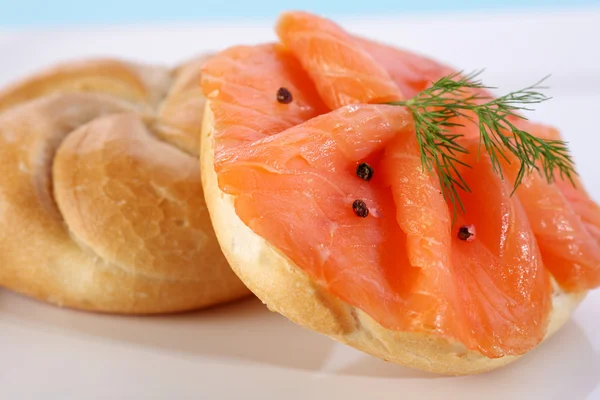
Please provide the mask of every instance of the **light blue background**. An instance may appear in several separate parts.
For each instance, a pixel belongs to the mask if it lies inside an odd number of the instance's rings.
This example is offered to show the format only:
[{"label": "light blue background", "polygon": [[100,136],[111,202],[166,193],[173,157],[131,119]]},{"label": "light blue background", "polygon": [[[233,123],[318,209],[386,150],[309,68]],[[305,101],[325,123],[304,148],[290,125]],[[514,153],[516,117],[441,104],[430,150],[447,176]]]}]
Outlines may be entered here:
[{"label": "light blue background", "polygon": [[287,1],[267,0],[248,1],[236,0],[108,0],[0,0],[0,27],[16,26],[73,25],[89,24],[192,21],[221,18],[273,18],[282,11],[290,9],[304,9],[330,16],[380,14],[398,14],[410,12],[434,12],[521,9],[529,9],[578,8],[588,6],[600,6],[600,0],[430,0],[360,0],[332,1],[322,0]]}]

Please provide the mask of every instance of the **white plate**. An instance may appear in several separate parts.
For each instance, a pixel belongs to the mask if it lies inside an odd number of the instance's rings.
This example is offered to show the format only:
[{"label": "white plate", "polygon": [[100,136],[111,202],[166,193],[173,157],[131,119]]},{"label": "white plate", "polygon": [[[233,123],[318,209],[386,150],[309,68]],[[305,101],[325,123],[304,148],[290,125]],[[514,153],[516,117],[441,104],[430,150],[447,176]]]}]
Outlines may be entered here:
[{"label": "white plate", "polygon": [[[561,332],[516,363],[501,370],[477,376],[454,378],[437,376],[386,363],[296,326],[277,314],[269,313],[255,298],[197,313],[167,317],[133,318],[89,314],[51,307],[5,291],[0,291],[0,399],[180,398],[209,399],[235,398],[286,399],[309,398],[456,398],[495,399],[518,398],[569,399],[600,398],[600,291],[592,292]],[[551,94],[555,98],[535,112],[534,118],[558,126],[570,142],[581,173],[592,195],[600,200],[600,170],[597,166],[600,143],[598,118],[600,108],[600,11],[575,13],[414,17],[343,21],[352,30],[429,54],[467,70],[488,66],[485,81],[509,89],[529,83],[548,73],[553,73]],[[119,56],[150,62],[174,63],[199,52],[241,42],[248,43],[274,39],[270,23],[207,24],[168,26],[121,27],[53,32],[0,32],[0,84],[55,61],[93,55]]]}]

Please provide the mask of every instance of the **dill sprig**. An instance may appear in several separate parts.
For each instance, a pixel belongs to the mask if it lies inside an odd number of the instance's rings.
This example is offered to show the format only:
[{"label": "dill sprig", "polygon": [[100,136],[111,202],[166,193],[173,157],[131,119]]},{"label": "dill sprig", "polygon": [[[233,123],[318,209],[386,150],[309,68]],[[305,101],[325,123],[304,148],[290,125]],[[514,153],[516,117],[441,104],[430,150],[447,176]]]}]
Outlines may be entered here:
[{"label": "dill sprig", "polygon": [[407,107],[413,116],[423,169],[437,173],[442,190],[453,206],[454,221],[459,210],[464,212],[464,206],[460,198],[459,189],[469,193],[471,190],[461,175],[458,166],[471,167],[460,160],[460,154],[469,152],[460,143],[461,134],[457,133],[455,128],[464,126],[458,118],[477,124],[480,136],[480,145],[489,155],[493,170],[503,178],[501,160],[511,163],[506,152],[512,153],[521,164],[514,183],[513,194],[527,174],[536,171],[542,174],[550,184],[554,181],[557,171],[562,179],[568,179],[574,185],[572,175],[576,173],[566,142],[559,140],[549,140],[536,137],[518,128],[510,120],[515,118],[526,119],[519,111],[531,111],[530,105],[541,103],[550,99],[539,91],[546,88],[541,85],[547,77],[532,85],[497,98],[493,98],[485,94],[485,90],[496,88],[485,86],[478,78],[482,70],[464,76],[460,73],[452,74],[440,79],[411,99],[388,103]]}]

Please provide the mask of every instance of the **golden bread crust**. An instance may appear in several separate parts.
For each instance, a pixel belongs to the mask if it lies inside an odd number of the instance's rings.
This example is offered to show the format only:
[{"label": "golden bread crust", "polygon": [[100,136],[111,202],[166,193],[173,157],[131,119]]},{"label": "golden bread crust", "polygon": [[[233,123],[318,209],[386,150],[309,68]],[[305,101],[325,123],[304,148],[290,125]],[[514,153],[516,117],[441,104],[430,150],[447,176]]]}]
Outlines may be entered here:
[{"label": "golden bread crust", "polygon": [[[336,340],[388,361],[431,372],[453,375],[473,374],[491,370],[507,364],[519,358],[515,356],[490,359],[477,352],[468,350],[464,346],[427,333],[413,333],[393,331],[383,327],[363,311],[340,300],[315,283],[289,259],[265,240],[257,235],[240,220],[235,211],[233,196],[226,194],[219,189],[214,166],[214,143],[211,112],[208,103],[205,111],[201,140],[201,169],[205,197],[216,234],[225,255],[234,271],[257,297],[271,309],[300,325],[331,337]],[[583,298],[586,293],[576,294],[557,293],[553,302],[554,306],[547,337],[557,331],[568,319],[572,311]]]},{"label": "golden bread crust", "polygon": [[201,116],[205,99],[192,83],[198,85],[203,58],[198,58],[172,71],[166,68],[142,65],[116,60],[88,60],[62,64],[11,86],[0,93],[0,285],[42,300],[69,307],[104,312],[140,314],[185,311],[232,300],[250,293],[229,268],[216,240],[205,205],[197,159]]}]

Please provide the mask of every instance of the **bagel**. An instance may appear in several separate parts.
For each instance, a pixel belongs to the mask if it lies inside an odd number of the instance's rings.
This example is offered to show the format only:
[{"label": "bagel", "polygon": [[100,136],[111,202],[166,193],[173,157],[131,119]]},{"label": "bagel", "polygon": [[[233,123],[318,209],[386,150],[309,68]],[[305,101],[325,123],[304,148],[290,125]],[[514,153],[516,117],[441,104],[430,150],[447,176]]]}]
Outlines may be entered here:
[{"label": "bagel", "polygon": [[[576,186],[535,173],[523,175],[508,146],[496,148],[506,159],[497,164],[499,155],[481,144],[483,135],[501,135],[505,129],[524,137],[523,132],[561,147],[558,130],[511,115],[511,125],[494,124],[498,115],[488,113],[489,133],[467,115],[430,111],[445,108],[472,109],[474,100],[496,97],[482,85],[459,79],[453,69],[414,53],[353,36],[332,21],[306,12],[282,13],[275,28],[280,42],[234,46],[221,51],[204,64],[201,86],[207,100],[201,137],[201,171],[207,206],[223,252],[240,278],[268,307],[300,325],[388,361],[432,372],[454,375],[474,374],[501,367],[525,355],[562,327],[587,291],[600,285],[600,250],[597,233],[600,210],[575,177]],[[496,98],[499,109],[507,96]],[[476,104],[491,112],[492,105]]]}]

